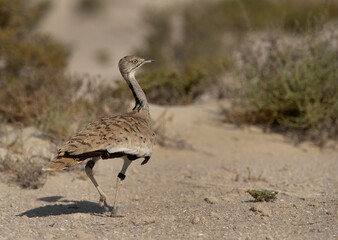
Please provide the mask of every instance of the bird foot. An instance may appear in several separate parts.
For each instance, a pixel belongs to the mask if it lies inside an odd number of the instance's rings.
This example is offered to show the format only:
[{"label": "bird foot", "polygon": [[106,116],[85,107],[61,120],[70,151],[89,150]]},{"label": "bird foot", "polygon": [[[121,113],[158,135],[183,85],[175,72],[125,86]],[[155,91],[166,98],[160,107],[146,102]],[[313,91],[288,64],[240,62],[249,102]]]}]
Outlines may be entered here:
[{"label": "bird foot", "polygon": [[111,215],[112,217],[117,215],[118,207],[115,208],[114,206],[111,212]]},{"label": "bird foot", "polygon": [[100,198],[99,205],[104,208],[104,209],[107,213],[109,210],[109,206],[106,201],[107,200],[104,200]]},{"label": "bird foot", "polygon": [[117,208],[112,207],[114,208],[112,209],[110,217],[124,217],[122,215],[118,215],[117,212],[118,208],[116,207]]}]

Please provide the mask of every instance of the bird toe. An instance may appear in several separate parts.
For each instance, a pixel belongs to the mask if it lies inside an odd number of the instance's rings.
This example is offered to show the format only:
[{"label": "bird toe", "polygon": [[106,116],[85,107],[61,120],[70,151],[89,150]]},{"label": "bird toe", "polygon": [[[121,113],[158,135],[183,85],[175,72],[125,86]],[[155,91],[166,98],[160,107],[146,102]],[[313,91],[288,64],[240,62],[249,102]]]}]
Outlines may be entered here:
[{"label": "bird toe", "polygon": [[114,208],[113,206],[113,209],[112,209],[110,217],[124,217],[122,215],[118,215],[117,213],[118,209],[118,207]]},{"label": "bird toe", "polygon": [[105,200],[100,199],[99,204],[102,208],[103,207],[106,212],[109,212],[109,206]]}]

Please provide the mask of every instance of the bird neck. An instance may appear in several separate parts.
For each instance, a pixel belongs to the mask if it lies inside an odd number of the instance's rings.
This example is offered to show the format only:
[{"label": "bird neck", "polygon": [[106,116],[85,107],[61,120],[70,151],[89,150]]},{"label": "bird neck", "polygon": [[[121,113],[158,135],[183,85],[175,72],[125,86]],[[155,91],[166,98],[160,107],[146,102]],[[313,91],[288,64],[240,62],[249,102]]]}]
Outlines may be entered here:
[{"label": "bird neck", "polygon": [[149,112],[149,107],[146,96],[135,77],[135,73],[133,72],[126,74],[122,74],[124,78],[132,92],[135,99],[135,107],[132,109],[138,111],[145,110]]}]

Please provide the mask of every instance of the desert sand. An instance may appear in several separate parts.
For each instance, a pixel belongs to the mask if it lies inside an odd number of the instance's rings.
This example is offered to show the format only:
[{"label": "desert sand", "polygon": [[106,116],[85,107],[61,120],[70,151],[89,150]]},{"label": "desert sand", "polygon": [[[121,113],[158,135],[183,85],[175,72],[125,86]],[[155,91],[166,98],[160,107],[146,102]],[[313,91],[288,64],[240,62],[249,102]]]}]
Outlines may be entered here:
[{"label": "desert sand", "polygon": [[[166,135],[182,141],[182,147],[174,148],[157,146],[151,159],[148,164],[141,166],[141,161],[135,161],[129,168],[121,192],[119,212],[123,217],[113,218],[106,215],[98,203],[99,197],[94,187],[82,171],[63,171],[48,175],[44,186],[36,190],[22,189],[12,184],[0,183],[0,207],[1,211],[0,226],[0,239],[337,239],[337,151],[333,149],[320,149],[310,143],[303,143],[297,146],[281,135],[273,133],[265,133],[258,127],[239,128],[230,124],[221,123],[218,118],[221,102],[213,102],[188,106],[170,107],[151,106],[151,112],[154,118],[166,111]],[[108,203],[112,204],[116,177],[122,165],[122,159],[100,161],[94,170],[98,181],[109,197]],[[254,202],[252,197],[245,191],[249,189],[265,189],[278,191],[277,199],[273,202]]]},{"label": "desert sand", "polygon": [[[120,193],[119,212],[122,216],[116,218],[108,217],[98,203],[99,196],[94,187],[82,170],[47,173],[45,185],[38,189],[24,189],[4,181],[0,183],[0,239],[222,239],[337,239],[337,222],[338,150],[331,148],[320,148],[308,142],[295,145],[288,137],[272,132],[264,132],[261,128],[253,126],[240,127],[222,122],[220,116],[221,106],[228,106],[229,102],[212,100],[185,106],[150,106],[151,115],[155,120],[165,111],[165,135],[175,143],[156,147],[149,163],[141,167],[141,160],[135,161],[128,170]],[[141,46],[147,29],[138,25],[143,10],[150,5],[158,7],[171,1],[155,1],[145,0],[113,1],[106,14],[89,21],[73,15],[71,10],[72,1],[56,0],[52,11],[41,24],[38,31],[47,32],[69,45],[73,50],[68,69],[70,73],[81,73],[99,74],[109,80],[120,77],[116,66],[120,57],[133,53],[134,49]],[[122,166],[122,159],[99,161],[94,170],[94,175],[108,196],[108,203],[112,206],[116,177]],[[33,131],[31,139],[24,143],[32,147],[29,151],[43,151],[48,158],[55,150],[57,145],[34,135]],[[278,191],[277,198],[274,202],[257,202],[247,193],[248,189],[264,189]],[[99,48],[108,51],[111,57],[107,65],[98,65],[92,56]],[[127,22],[122,21],[123,17],[132,18]],[[84,163],[77,168],[84,169]]]}]

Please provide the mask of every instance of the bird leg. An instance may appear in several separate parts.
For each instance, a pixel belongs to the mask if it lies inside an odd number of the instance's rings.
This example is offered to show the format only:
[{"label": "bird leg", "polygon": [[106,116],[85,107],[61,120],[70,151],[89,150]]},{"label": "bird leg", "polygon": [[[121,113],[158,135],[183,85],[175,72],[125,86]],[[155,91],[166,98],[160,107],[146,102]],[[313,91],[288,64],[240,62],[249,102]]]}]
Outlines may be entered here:
[{"label": "bird leg", "polygon": [[118,208],[117,203],[118,205],[118,198],[120,187],[122,186],[122,182],[125,178],[126,176],[125,174],[127,169],[131,163],[131,159],[130,161],[127,157],[124,157],[124,161],[123,166],[120,172],[117,177],[116,184],[116,189],[113,208],[111,215],[113,217],[117,217],[117,212]]},{"label": "bird leg", "polygon": [[[122,179],[119,177],[117,177],[116,182],[116,190],[115,194],[114,203],[112,211],[111,216],[117,216],[117,209],[118,211],[117,203],[120,186],[122,185]],[[122,178],[126,176],[124,174]],[[119,176],[122,176],[120,173]]]},{"label": "bird leg", "polygon": [[85,171],[87,175],[94,185],[100,195],[100,198],[99,203],[101,207],[104,207],[105,211],[109,211],[109,206],[106,201],[107,198],[106,195],[98,184],[93,175],[92,170],[97,160],[93,158],[92,160],[88,161],[85,167]]}]

